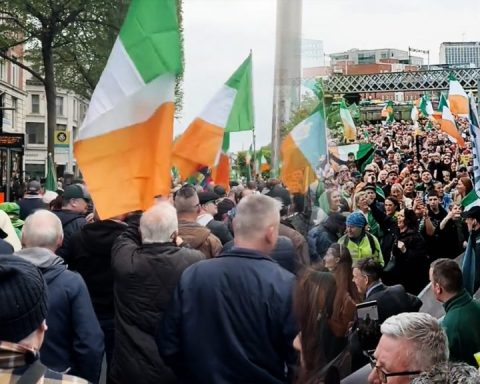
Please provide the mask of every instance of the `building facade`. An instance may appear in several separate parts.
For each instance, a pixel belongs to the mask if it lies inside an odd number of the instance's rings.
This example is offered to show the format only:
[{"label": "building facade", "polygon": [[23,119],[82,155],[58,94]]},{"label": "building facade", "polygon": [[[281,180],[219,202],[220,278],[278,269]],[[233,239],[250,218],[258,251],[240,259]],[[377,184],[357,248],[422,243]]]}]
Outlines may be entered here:
[{"label": "building facade", "polygon": [[385,62],[395,62],[400,64],[423,65],[423,58],[410,55],[408,51],[390,48],[384,48],[380,49],[364,50],[355,49],[351,49],[345,52],[333,53],[329,55],[332,66],[338,65],[346,62],[346,63],[358,65],[367,64],[373,64]]},{"label": "building facade", "polygon": [[301,52],[302,68],[306,68],[319,67],[325,66],[325,58],[323,40],[308,39],[304,38],[302,40],[302,50]]},{"label": "building facade", "polygon": [[441,43],[439,52],[440,56],[439,58],[440,64],[457,65],[464,65],[472,67],[480,67],[480,40],[475,42],[445,42]]},{"label": "building facade", "polygon": [[[26,107],[25,136],[25,178],[45,178],[47,162],[47,108],[46,97],[43,85],[33,80],[27,80],[26,85],[27,96]],[[57,175],[61,175],[65,172],[73,173],[77,171],[73,153],[73,141],[84,118],[88,105],[88,101],[71,91],[57,88],[56,110],[57,118],[57,124],[55,134],[55,161],[57,168]]]}]

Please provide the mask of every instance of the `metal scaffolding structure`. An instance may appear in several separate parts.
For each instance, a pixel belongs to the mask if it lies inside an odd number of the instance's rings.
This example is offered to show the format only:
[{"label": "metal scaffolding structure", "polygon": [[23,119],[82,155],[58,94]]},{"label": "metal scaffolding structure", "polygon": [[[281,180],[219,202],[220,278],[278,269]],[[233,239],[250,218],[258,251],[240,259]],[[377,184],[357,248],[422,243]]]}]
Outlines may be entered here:
[{"label": "metal scaffolding structure", "polygon": [[426,71],[400,72],[383,73],[363,75],[336,75],[330,76],[324,83],[326,92],[334,94],[359,93],[371,93],[413,91],[431,91],[448,89],[449,85],[448,80],[449,73],[453,73],[464,89],[468,90],[472,89],[476,90],[479,84],[480,76],[480,68],[470,68],[468,69],[447,69]]}]

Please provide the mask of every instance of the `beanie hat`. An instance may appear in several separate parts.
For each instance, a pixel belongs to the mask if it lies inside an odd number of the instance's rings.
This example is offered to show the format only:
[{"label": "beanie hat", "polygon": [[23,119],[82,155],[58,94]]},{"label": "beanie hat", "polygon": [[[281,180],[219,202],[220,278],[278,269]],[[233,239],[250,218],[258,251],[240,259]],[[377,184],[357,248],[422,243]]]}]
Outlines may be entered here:
[{"label": "beanie hat", "polygon": [[17,256],[0,256],[0,341],[19,342],[36,330],[45,319],[47,314],[47,289],[45,281],[40,270],[31,263]]},{"label": "beanie hat", "polygon": [[365,217],[362,213],[358,212],[353,212],[347,217],[346,224],[347,225],[363,228],[367,225],[367,221]]}]

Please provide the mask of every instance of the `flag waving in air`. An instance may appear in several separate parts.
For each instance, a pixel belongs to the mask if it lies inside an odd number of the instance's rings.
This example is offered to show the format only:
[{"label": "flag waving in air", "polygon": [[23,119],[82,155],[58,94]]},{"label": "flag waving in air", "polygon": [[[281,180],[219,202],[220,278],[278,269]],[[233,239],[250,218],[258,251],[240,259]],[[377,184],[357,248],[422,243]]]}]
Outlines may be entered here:
[{"label": "flag waving in air", "polygon": [[381,112],[381,116],[386,118],[385,124],[392,124],[394,121],[394,106],[392,101],[387,101],[386,105],[384,107]]},{"label": "flag waving in air", "polygon": [[465,116],[469,115],[469,106],[468,97],[465,91],[459,82],[452,73],[449,76],[449,88],[448,101],[450,105],[450,109],[453,114]]},{"label": "flag waving in air", "polygon": [[320,163],[322,156],[326,156],[327,152],[326,141],[326,125],[322,110],[318,110],[301,122],[285,137],[281,145],[281,155],[282,159],[281,178],[291,193],[304,193],[308,186],[307,182],[313,182],[316,178],[316,174],[315,170]]},{"label": "flag waving in air", "polygon": [[347,141],[352,141],[356,139],[357,131],[352,117],[349,110],[346,105],[344,100],[342,100],[340,106],[340,116],[344,126],[344,139]]},{"label": "flag waving in air", "polygon": [[175,144],[173,151],[173,163],[179,171],[182,178],[187,178],[201,166],[215,167],[221,158],[222,144],[225,132],[234,132],[253,129],[254,124],[252,86],[252,59],[250,54],[248,57],[228,80],[208,104],[204,110],[190,125]]},{"label": "flag waving in air", "polygon": [[448,108],[444,106],[442,111],[441,130],[448,134],[450,140],[456,143],[461,147],[465,147],[465,142],[463,138],[458,130],[454,117],[451,112]]},{"label": "flag waving in air", "polygon": [[173,137],[174,99],[175,78],[181,71],[180,41],[177,14],[176,0],[150,1],[132,0],[127,15],[98,84],[93,94],[86,117],[78,133],[74,148],[76,158],[89,189],[100,217],[105,218],[136,210],[144,210],[153,204],[155,195],[168,195],[171,183],[170,156]]}]

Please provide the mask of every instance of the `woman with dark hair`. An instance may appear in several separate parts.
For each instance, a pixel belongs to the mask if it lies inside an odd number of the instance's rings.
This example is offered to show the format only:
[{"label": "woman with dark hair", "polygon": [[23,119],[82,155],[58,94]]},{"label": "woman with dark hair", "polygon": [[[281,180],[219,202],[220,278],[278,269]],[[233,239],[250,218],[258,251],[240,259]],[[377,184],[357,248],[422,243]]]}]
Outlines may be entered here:
[{"label": "woman with dark hair", "polygon": [[331,328],[333,333],[338,339],[336,345],[338,354],[342,350],[346,343],[345,337],[351,322],[353,322],[357,303],[361,302],[358,290],[353,282],[353,276],[352,272],[353,262],[349,250],[341,244],[335,243],[330,246],[324,258],[324,265],[335,277],[337,289],[334,302],[334,306],[331,321]]},{"label": "woman with dark hair", "polygon": [[385,212],[380,210],[375,203],[370,204],[371,213],[373,217],[379,225],[381,230],[381,235],[379,239],[385,263],[388,263],[391,255],[393,246],[398,233],[397,216],[400,204],[396,198],[392,196],[388,196],[385,200],[384,204]]},{"label": "woman with dark hair", "polygon": [[461,203],[461,200],[473,190],[473,184],[469,177],[461,177],[458,181],[456,187],[453,200],[457,203]]},{"label": "woman with dark hair", "polygon": [[404,209],[397,213],[397,218],[398,234],[392,249],[392,255],[395,265],[392,271],[391,276],[396,283],[403,285],[407,292],[416,295],[424,288],[428,282],[429,259],[426,244],[418,229],[418,220],[413,210]]},{"label": "woman with dark hair", "polygon": [[[300,352],[300,368],[296,384],[310,384],[339,382],[339,378],[333,370],[330,374],[324,372],[327,363],[335,357],[335,352],[329,347],[334,337],[330,326],[336,292],[336,284],[335,279],[331,273],[319,271],[308,267],[297,283],[294,298],[294,310],[298,320],[300,331],[293,343],[294,348]],[[337,381],[332,381],[332,375],[336,376]]]}]

